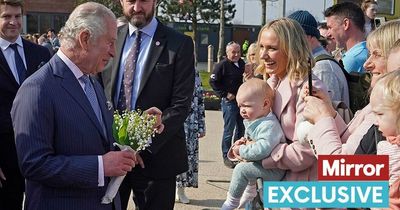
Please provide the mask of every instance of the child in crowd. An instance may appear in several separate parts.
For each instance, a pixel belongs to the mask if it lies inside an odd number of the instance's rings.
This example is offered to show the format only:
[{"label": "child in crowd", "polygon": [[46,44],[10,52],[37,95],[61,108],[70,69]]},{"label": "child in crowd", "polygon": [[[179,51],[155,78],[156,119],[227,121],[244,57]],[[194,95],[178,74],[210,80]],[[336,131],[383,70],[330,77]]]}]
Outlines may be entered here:
[{"label": "child in crowd", "polygon": [[254,198],[251,193],[256,191],[256,179],[260,177],[266,180],[273,180],[280,181],[283,177],[286,171],[279,169],[265,169],[262,167],[261,160],[269,156],[274,147],[279,144],[286,141],[284,134],[276,117],[271,111],[274,95],[273,91],[265,81],[253,77],[241,85],[236,96],[237,103],[240,109],[240,115],[244,118],[245,132],[245,136],[234,144],[228,152],[228,157],[232,160],[240,160],[242,161],[234,168],[227,197],[221,209],[224,210],[234,209],[242,205],[247,202],[247,198]]},{"label": "child in crowd", "polygon": [[400,71],[394,71],[381,77],[377,82],[371,93],[371,104],[372,110],[376,115],[377,119],[377,123],[382,134],[386,137],[387,141],[382,141],[377,144],[377,155],[381,154],[389,155],[389,182],[391,186],[390,193],[390,209],[400,209],[400,191],[399,186],[400,178],[399,180],[400,168],[400,148],[399,144],[400,140]]}]

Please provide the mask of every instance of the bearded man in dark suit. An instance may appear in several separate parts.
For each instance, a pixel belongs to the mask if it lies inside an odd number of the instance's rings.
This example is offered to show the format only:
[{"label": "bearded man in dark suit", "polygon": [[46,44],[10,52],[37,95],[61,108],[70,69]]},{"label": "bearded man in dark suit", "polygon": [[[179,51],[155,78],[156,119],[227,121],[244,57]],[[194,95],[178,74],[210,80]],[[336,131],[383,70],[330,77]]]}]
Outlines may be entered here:
[{"label": "bearded man in dark suit", "polygon": [[144,110],[154,106],[162,111],[162,121],[165,126],[164,132],[154,138],[149,148],[137,154],[143,159],[145,168],[137,167],[127,175],[120,189],[122,209],[126,208],[132,188],[136,206],[140,209],[168,210],[174,207],[175,195],[176,175],[186,171],[188,167],[184,129],[183,124],[188,114],[194,87],[194,56],[192,39],[165,26],[154,17],[154,13],[157,0],[139,1],[121,0],[124,15],[130,23],[118,28],[116,55],[100,76],[107,96],[117,110],[131,109],[139,109]]}]

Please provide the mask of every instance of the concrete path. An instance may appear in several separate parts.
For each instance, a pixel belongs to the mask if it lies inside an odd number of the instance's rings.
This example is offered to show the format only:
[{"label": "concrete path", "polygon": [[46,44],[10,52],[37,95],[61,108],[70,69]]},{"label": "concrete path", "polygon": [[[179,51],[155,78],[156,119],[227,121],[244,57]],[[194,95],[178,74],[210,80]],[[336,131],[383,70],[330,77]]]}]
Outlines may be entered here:
[{"label": "concrete path", "polygon": [[[175,203],[175,207],[174,210],[219,210],[226,197],[229,185],[229,181],[231,177],[232,170],[225,167],[222,160],[221,147],[221,141],[223,128],[222,111],[206,111],[206,136],[200,140],[199,184],[199,188],[186,188],[186,193],[190,200],[190,204]],[[135,205],[131,202],[128,209],[133,210]]]}]

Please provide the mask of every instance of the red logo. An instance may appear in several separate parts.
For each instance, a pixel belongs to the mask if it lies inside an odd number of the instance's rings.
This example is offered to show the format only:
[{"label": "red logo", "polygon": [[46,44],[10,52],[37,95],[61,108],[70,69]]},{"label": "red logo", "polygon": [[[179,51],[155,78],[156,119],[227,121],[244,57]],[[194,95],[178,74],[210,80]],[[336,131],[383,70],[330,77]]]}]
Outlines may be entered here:
[{"label": "red logo", "polygon": [[389,178],[389,157],[386,155],[318,155],[318,180],[322,181],[323,180],[353,180],[351,181],[360,180],[374,180],[387,181]]}]

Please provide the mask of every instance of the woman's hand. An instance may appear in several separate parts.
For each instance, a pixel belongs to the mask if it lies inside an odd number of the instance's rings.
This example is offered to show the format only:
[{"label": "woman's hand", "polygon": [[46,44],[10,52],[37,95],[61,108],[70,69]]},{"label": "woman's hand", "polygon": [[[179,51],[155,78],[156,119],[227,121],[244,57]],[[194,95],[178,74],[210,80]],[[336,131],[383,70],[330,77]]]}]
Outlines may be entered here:
[{"label": "woman's hand", "polygon": [[[327,104],[332,104],[331,100],[329,95],[328,95],[324,92],[316,88],[313,88],[312,96],[314,96],[322,100]],[[307,96],[310,96],[309,91],[309,89],[308,84],[304,84],[306,85],[303,85],[300,95],[301,99],[303,99]]]},{"label": "woman's hand", "polygon": [[327,95],[322,91],[314,88],[312,95],[314,96],[309,96],[309,93],[308,84],[307,84],[303,86],[301,93],[301,97],[302,97],[306,104],[303,112],[303,116],[309,121],[314,124],[320,120],[321,119],[327,117],[334,117],[336,116],[336,112],[332,106],[331,100],[330,99],[328,95]]},{"label": "woman's hand", "polygon": [[303,115],[307,120],[313,124],[317,123],[317,122],[323,118],[329,117],[333,117],[333,119],[336,115],[336,111],[335,111],[330,103],[327,104],[326,102],[319,98],[312,96],[306,96],[304,99],[306,104],[303,113]]},{"label": "woman's hand", "polygon": [[256,66],[256,64],[251,63],[247,63],[246,65],[245,63],[245,67],[244,71],[243,76],[244,81],[246,81],[254,77],[254,70]]}]

